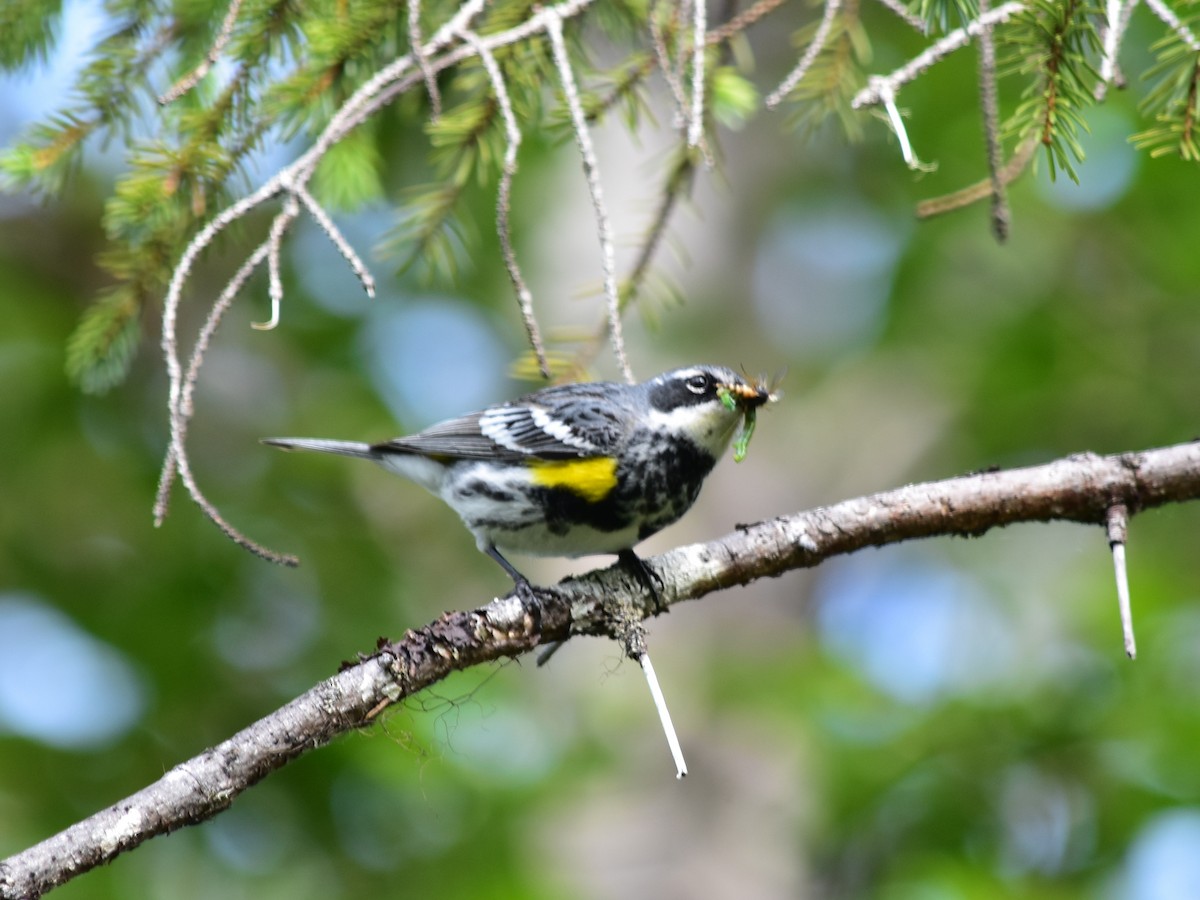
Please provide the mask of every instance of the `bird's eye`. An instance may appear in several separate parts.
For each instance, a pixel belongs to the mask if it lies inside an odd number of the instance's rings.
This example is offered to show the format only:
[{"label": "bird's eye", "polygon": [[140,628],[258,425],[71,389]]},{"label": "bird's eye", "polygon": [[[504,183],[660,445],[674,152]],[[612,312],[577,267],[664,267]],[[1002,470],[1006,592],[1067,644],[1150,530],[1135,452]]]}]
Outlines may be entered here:
[{"label": "bird's eye", "polygon": [[709,389],[711,385],[711,381],[708,375],[704,374],[698,374],[687,379],[685,383],[688,390],[696,394],[701,395],[705,394]]}]

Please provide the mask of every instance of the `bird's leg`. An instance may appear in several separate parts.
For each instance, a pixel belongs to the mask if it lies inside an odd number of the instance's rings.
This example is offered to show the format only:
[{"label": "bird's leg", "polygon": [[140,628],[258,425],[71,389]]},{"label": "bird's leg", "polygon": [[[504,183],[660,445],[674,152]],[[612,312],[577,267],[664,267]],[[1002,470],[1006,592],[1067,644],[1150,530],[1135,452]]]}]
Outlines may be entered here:
[{"label": "bird's leg", "polygon": [[487,544],[481,549],[501,566],[513,580],[516,594],[529,611],[533,618],[535,631],[540,632],[542,615],[542,607],[541,602],[529,580],[512,565],[492,544]]},{"label": "bird's leg", "polygon": [[665,587],[661,577],[646,565],[631,548],[618,552],[618,560],[630,570],[634,576],[646,589],[653,600],[656,612],[660,614],[668,612],[669,608],[663,603],[659,589]]}]

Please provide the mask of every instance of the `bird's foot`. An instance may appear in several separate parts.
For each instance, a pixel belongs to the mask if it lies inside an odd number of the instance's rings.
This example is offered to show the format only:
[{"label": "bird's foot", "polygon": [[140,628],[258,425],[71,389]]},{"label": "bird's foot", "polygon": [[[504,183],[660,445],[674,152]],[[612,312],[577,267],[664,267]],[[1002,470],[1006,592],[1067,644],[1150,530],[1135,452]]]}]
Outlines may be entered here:
[{"label": "bird's foot", "polygon": [[543,611],[543,605],[537,591],[527,579],[523,577],[514,578],[514,594],[520,601],[531,617],[534,631],[539,633],[542,625]]},{"label": "bird's foot", "polygon": [[663,602],[660,590],[665,588],[665,584],[659,575],[655,572],[631,549],[621,551],[618,555],[618,559],[634,576],[648,592],[654,604],[656,614],[662,614],[669,611],[669,607]]}]

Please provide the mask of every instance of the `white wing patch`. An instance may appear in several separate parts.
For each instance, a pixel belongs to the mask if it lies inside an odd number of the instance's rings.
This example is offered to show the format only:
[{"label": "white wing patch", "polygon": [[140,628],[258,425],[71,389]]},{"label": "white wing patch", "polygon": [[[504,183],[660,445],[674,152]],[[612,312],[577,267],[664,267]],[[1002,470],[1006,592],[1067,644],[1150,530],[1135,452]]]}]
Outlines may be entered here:
[{"label": "white wing patch", "polygon": [[531,407],[529,411],[535,425],[544,432],[563,444],[587,452],[592,452],[597,450],[596,446],[573,431],[570,426],[560,420],[552,418],[544,409],[537,407]]},{"label": "white wing patch", "polygon": [[580,436],[566,423],[551,416],[544,408],[527,406],[501,406],[486,411],[479,417],[479,428],[483,435],[507,450],[525,454],[539,453],[555,447],[588,453],[597,452],[598,448],[590,441]]},{"label": "white wing patch", "polygon": [[527,418],[529,412],[524,408],[503,406],[487,410],[480,416],[479,426],[482,433],[498,445],[512,451],[524,453],[529,452],[513,433],[514,427],[519,425],[522,420]]}]

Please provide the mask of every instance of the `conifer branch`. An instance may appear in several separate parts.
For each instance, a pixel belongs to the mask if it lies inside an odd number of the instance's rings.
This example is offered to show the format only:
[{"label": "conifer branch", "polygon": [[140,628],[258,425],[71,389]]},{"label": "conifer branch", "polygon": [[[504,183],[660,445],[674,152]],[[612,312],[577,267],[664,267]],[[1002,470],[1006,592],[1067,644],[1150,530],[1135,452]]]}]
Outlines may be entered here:
[{"label": "conifer branch", "polygon": [[964,46],[984,28],[1005,22],[1026,9],[1026,4],[1020,0],[1010,0],[994,10],[971,21],[968,25],[951,31],[916,57],[886,76],[872,76],[866,88],[857,93],[851,102],[852,108],[858,109],[883,103],[886,90],[890,89],[892,97],[904,85],[912,81],[946,56]]}]

